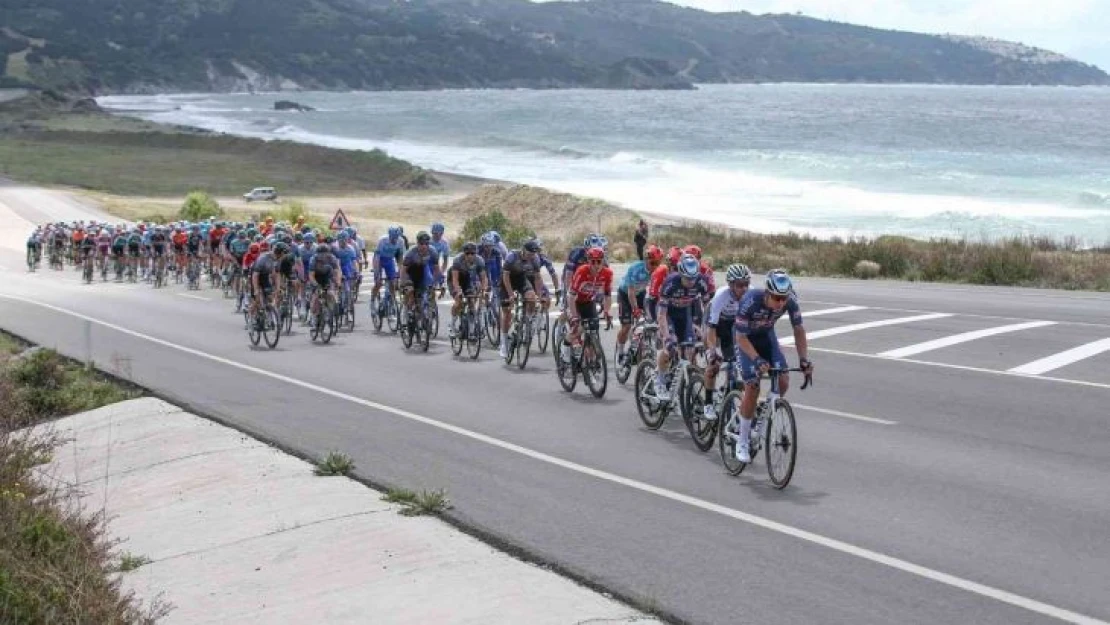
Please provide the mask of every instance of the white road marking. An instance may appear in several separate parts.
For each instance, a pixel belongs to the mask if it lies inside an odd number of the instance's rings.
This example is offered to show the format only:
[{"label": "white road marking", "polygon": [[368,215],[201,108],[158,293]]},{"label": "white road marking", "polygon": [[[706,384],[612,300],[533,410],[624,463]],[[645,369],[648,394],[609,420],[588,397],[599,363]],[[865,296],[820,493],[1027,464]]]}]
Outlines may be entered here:
[{"label": "white road marking", "polygon": [[176,293],[178,296],[197,300],[204,301],[211,301],[211,299],[204,297],[186,293]]},{"label": "white road marking", "polygon": [[853,312],[868,309],[864,306],[842,306],[842,307],[823,309],[812,311],[803,311],[803,318],[826,315]]},{"label": "white road marking", "polygon": [[0,294],[3,298],[38,306],[88,321],[165,347],[316,392],[443,430],[511,452],[569,470],[730,518],[859,558],[1060,620],[1085,625],[1110,625],[1095,618],[943,572],[766,518],[564,459],[510,442],[400,409],[210,354],[135,331],[70,310],[23,297]]},{"label": "white road marking", "polygon": [[[928,314],[882,320],[834,327],[807,333],[807,339],[810,340],[884,326],[895,325],[942,318],[954,316],[952,313],[931,313]],[[793,337],[784,337],[779,340],[781,345],[793,345],[794,341]]]},{"label": "white road marking", "polygon": [[1010,369],[1009,372],[1032,375],[1039,375],[1099,354],[1110,350],[1110,338],[1105,338],[1062,352]]},{"label": "white road marking", "polygon": [[828,415],[856,420],[884,425],[896,425],[897,421],[894,421],[845,412],[822,408],[791,402],[791,406],[801,409]]},{"label": "white road marking", "polygon": [[920,343],[881,353],[880,355],[893,358],[900,358],[984,338],[1001,334],[1048,326],[1057,324],[1052,321],[1035,321],[1023,323],[1001,326],[958,334],[930,341]]}]

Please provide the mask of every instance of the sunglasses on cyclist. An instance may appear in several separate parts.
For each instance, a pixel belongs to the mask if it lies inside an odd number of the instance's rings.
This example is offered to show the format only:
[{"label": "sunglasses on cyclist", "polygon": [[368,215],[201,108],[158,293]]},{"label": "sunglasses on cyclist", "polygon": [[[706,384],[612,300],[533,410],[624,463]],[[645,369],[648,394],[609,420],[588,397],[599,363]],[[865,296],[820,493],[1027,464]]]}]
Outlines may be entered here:
[{"label": "sunglasses on cyclist", "polygon": [[601,265],[602,263],[602,261],[598,260],[593,260],[589,261],[589,264],[593,266]]},{"label": "sunglasses on cyclist", "polygon": [[768,294],[768,296],[772,301],[777,302],[782,302],[786,300],[787,296],[783,295],[773,294]]}]

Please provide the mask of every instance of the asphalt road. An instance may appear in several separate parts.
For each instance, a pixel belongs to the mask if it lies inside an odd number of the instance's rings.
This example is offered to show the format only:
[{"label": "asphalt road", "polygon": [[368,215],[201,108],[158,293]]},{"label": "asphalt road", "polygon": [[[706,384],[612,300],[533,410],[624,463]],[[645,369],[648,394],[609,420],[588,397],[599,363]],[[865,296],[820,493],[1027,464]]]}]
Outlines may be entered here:
[{"label": "asphalt road", "polygon": [[504,368],[490,349],[475,363],[451,357],[447,343],[435,342],[429,354],[405,353],[396,337],[375,334],[363,318],[353,335],[340,334],[330,346],[311,345],[305,331],[283,338],[277,351],[253,350],[231,305],[212,290],[190,293],[175,285],[156,292],[147,285],[80,284],[75,271],[26,273],[20,249],[28,226],[19,218],[81,208],[11,187],[0,189],[0,247],[0,280],[0,326],[123,375],[194,408],[313,456],[336,448],[354,456],[360,475],[385,485],[448,489],[457,521],[613,591],[655,606],[676,619],[700,623],[1017,623],[1110,621],[1110,345],[1110,295],[815,279],[797,280],[818,373],[815,389],[791,393],[799,420],[799,466],[792,483],[784,492],[771,489],[761,460],[737,479],[723,473],[716,452],[698,453],[678,418],[653,433],[641,427],[629,387],[612,384],[603,401],[559,389],[551,357],[534,355],[525,372]]}]

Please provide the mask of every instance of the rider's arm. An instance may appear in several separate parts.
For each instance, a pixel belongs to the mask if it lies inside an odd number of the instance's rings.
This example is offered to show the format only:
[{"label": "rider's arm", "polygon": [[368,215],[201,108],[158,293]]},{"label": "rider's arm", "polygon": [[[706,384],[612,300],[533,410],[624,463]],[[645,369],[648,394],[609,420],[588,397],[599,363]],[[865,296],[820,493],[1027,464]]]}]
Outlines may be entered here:
[{"label": "rider's arm", "polygon": [[748,335],[738,330],[735,333],[735,343],[738,349],[744,353],[749,358],[754,361],[759,360],[759,355],[754,346],[748,338]]},{"label": "rider's arm", "polygon": [[797,325],[793,327],[793,334],[795,341],[795,348],[801,361],[808,361],[808,352],[807,335],[803,325]]}]

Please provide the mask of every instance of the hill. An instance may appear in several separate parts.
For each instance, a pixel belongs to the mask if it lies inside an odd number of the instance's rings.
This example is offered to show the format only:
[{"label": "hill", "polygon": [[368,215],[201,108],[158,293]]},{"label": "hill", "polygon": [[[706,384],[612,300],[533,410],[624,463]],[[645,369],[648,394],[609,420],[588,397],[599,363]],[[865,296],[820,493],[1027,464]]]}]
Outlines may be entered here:
[{"label": "hill", "polygon": [[535,3],[522,0],[187,0],[170,3],[143,0],[2,0],[0,38],[1,86],[34,86],[92,94],[197,90],[356,89],[405,89],[500,87],[692,88],[694,82],[906,82],[980,84],[1110,84],[1110,76],[1099,69],[1050,52],[1010,43],[971,37],[938,36],[883,30],[796,16],[706,12],[653,0],[605,0]]}]

